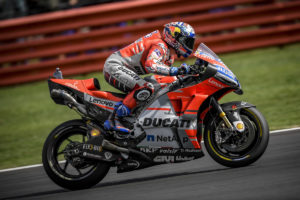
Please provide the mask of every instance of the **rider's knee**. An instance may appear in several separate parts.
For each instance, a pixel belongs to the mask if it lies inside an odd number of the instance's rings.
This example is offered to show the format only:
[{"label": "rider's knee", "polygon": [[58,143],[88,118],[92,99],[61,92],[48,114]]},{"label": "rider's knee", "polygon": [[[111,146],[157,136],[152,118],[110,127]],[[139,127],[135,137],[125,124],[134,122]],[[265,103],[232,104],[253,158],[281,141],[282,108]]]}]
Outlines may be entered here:
[{"label": "rider's knee", "polygon": [[151,83],[148,82],[144,84],[143,87],[142,87],[138,89],[134,92],[134,96],[133,96],[136,100],[141,102],[144,101],[145,101],[150,98],[155,91],[154,85]]}]

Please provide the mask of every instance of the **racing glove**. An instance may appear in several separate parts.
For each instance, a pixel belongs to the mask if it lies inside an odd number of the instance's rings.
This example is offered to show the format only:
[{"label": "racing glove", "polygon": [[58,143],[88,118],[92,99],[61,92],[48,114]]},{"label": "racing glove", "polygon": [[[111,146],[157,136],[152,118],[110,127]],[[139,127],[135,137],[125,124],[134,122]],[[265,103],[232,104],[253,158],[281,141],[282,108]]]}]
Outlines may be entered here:
[{"label": "racing glove", "polygon": [[190,66],[185,63],[181,64],[181,65],[179,69],[180,72],[181,70],[181,74],[188,74],[190,71]]},{"label": "racing glove", "polygon": [[183,63],[180,67],[176,68],[178,67],[171,67],[170,70],[170,76],[175,76],[179,75],[188,74],[190,71],[190,66],[185,63]]}]

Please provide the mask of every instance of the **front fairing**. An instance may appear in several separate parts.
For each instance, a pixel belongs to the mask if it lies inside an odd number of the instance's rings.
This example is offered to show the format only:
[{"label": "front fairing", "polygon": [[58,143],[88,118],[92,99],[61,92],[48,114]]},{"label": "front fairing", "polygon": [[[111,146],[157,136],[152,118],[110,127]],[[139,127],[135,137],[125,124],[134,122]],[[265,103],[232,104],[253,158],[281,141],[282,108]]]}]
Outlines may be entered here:
[{"label": "front fairing", "polygon": [[214,76],[216,79],[229,86],[235,89],[241,89],[241,86],[238,80],[231,70],[229,69],[217,55],[205,45],[206,44],[201,43],[193,55],[199,59],[203,60],[215,66],[217,70],[217,72]]}]

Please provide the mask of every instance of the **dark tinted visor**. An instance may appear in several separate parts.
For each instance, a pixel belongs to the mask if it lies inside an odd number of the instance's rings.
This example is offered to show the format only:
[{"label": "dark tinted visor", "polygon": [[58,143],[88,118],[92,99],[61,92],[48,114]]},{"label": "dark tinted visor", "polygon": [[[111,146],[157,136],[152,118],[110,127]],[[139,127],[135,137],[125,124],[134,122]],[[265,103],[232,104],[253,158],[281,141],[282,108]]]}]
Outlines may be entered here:
[{"label": "dark tinted visor", "polygon": [[187,37],[182,35],[183,34],[177,33],[176,36],[175,35],[177,41],[184,46],[192,50],[193,51],[194,46],[195,38],[191,37]]}]

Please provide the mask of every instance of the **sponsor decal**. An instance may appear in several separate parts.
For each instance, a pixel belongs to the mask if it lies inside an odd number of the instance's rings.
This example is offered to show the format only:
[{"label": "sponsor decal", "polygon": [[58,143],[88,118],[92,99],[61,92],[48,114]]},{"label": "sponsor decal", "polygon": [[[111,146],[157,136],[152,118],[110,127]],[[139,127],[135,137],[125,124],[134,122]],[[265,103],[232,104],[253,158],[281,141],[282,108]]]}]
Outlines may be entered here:
[{"label": "sponsor decal", "polygon": [[203,151],[200,149],[181,149],[181,153],[199,153]]},{"label": "sponsor decal", "polygon": [[232,110],[237,110],[237,105],[232,105]]},{"label": "sponsor decal", "polygon": [[182,153],[193,153],[191,154],[198,153],[202,153],[202,149],[191,149],[193,148],[187,149],[171,149],[155,148],[151,148],[151,147],[149,148],[143,147],[139,149],[142,152],[147,153],[151,153],[168,154],[173,154],[175,155],[177,153],[181,154]]},{"label": "sponsor decal", "polygon": [[209,77],[208,82],[215,86],[219,88],[223,88],[225,87],[221,84],[215,81],[211,78],[210,79]]},{"label": "sponsor decal", "polygon": [[194,156],[190,157],[186,156],[157,156],[153,159],[155,163],[156,162],[164,162],[171,163],[177,161],[189,161],[194,159]]},{"label": "sponsor decal", "polygon": [[177,127],[175,128],[183,127],[187,128],[191,126],[190,125],[191,121],[189,120],[172,119],[168,118],[144,118],[143,125],[144,127],[148,126],[159,127]]},{"label": "sponsor decal", "polygon": [[130,70],[125,68],[125,67],[120,66],[119,68],[118,66],[118,70],[119,70],[125,73],[131,77],[136,80],[140,80],[141,79],[137,74]]},{"label": "sponsor decal", "polygon": [[194,156],[190,157],[186,156],[176,156],[176,161],[189,161],[194,159]]},{"label": "sponsor decal", "polygon": [[159,149],[157,148],[140,148],[140,151],[146,153],[154,153]]},{"label": "sponsor decal", "polygon": [[105,158],[109,160],[111,157],[112,159],[112,153],[110,152],[105,152],[104,154]]},{"label": "sponsor decal", "polygon": [[174,162],[175,160],[174,156],[157,156],[152,160],[155,162],[168,162],[166,163],[170,162]]},{"label": "sponsor decal", "polygon": [[211,55],[207,53],[198,50],[194,53],[197,55],[201,57],[201,59],[206,60],[215,60],[215,58]]},{"label": "sponsor decal", "polygon": [[140,164],[138,161],[133,160],[129,161],[127,164],[126,162],[127,166],[128,166],[132,167],[137,168],[141,165]]},{"label": "sponsor decal", "polygon": [[98,98],[85,94],[86,96],[85,95],[85,100],[91,103],[102,105],[109,107],[113,107],[114,106],[114,102],[99,98]]},{"label": "sponsor decal", "polygon": [[160,149],[159,153],[171,154],[175,154],[180,150],[176,149]]},{"label": "sponsor decal", "polygon": [[103,149],[102,146],[99,146],[91,144],[83,144],[83,148],[84,150],[88,150],[102,152]]},{"label": "sponsor decal", "polygon": [[74,89],[80,90],[79,89],[77,86],[78,85],[78,81],[74,82],[73,84],[69,83],[65,83],[65,85]]},{"label": "sponsor decal", "polygon": [[217,65],[216,65],[219,72],[221,72],[223,74],[228,76],[229,77],[233,79],[234,75],[231,71],[228,70],[221,66]]},{"label": "sponsor decal", "polygon": [[175,136],[169,136],[155,135],[157,136],[153,135],[147,135],[147,141],[158,142],[169,142],[176,141],[176,140]]}]

